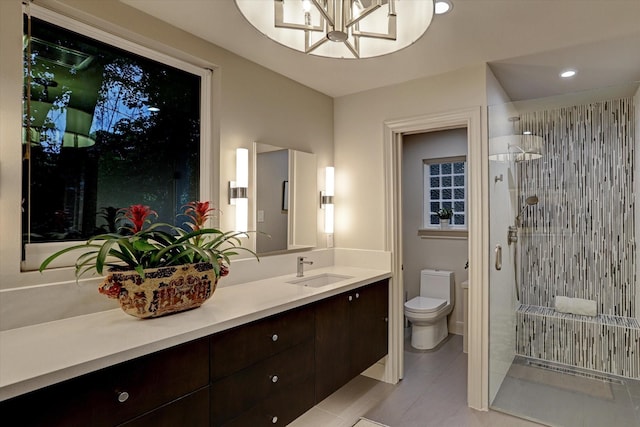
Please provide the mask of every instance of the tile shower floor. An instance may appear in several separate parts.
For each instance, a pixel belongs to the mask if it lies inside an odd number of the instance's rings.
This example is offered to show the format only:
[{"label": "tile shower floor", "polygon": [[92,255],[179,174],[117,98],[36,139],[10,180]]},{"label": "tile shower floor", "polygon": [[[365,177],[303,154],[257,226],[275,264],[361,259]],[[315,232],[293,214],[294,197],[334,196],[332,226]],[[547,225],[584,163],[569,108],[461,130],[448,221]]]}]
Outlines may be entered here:
[{"label": "tile shower floor", "polygon": [[633,427],[640,426],[640,381],[630,380],[625,378],[602,375],[593,372],[576,370],[550,363],[517,357],[512,364],[492,404],[492,408],[510,413],[517,413],[553,426],[574,427]]},{"label": "tile shower floor", "polygon": [[466,402],[467,355],[462,350],[462,336],[452,335],[435,351],[420,351],[412,349],[409,343],[405,342],[405,378],[396,385],[380,382],[364,376],[357,377],[296,420],[289,426],[298,427],[351,427],[362,417],[392,427],[521,427],[538,426],[540,425],[496,411],[480,412],[468,408]]}]

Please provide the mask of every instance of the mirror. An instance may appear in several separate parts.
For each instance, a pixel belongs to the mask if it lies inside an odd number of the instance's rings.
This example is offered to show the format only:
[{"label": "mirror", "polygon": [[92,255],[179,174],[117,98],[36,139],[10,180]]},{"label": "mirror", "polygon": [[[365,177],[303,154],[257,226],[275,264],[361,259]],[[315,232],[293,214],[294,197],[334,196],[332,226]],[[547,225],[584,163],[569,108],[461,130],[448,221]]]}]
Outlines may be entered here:
[{"label": "mirror", "polygon": [[254,149],[255,157],[254,162],[256,230],[260,232],[256,236],[256,252],[261,255],[299,249],[315,247],[317,232],[317,211],[319,207],[319,194],[317,190],[317,164],[315,154],[255,142]]}]

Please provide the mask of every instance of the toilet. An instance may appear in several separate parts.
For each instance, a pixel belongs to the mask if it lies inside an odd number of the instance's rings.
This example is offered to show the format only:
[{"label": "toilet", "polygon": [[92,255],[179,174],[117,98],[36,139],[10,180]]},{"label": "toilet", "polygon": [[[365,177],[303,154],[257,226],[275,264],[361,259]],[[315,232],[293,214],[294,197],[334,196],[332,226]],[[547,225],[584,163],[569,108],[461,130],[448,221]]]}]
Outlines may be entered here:
[{"label": "toilet", "polygon": [[426,350],[435,348],[448,334],[447,321],[447,316],[452,310],[454,302],[454,273],[449,271],[425,269],[420,272],[420,295],[406,302],[404,310],[405,316],[411,323],[412,328],[411,335],[411,346],[417,349]]}]

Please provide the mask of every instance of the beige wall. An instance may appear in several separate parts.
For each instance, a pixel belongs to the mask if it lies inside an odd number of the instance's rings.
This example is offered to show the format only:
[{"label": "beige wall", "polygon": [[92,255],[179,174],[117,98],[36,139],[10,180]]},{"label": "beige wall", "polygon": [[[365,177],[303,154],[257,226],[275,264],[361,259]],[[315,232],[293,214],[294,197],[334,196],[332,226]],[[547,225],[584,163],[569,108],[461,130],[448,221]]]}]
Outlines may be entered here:
[{"label": "beige wall", "polygon": [[[333,164],[333,102],[331,98],[189,34],[146,15],[115,0],[39,0],[35,3],[163,53],[172,55],[200,66],[214,69],[213,93],[214,103],[211,167],[219,170],[211,198],[218,193],[215,203],[221,210],[220,228],[233,229],[234,210],[227,202],[227,183],[235,176],[235,148],[242,147],[252,149],[254,141],[316,153],[319,172],[325,166]],[[38,291],[37,298],[42,299],[62,294],[56,286],[76,287],[70,290],[72,300],[58,310],[65,316],[80,314],[74,304],[81,300],[82,310],[94,310],[96,298],[102,299],[91,285],[84,291],[77,290],[71,269],[42,276],[38,272],[20,273],[20,192],[9,187],[19,185],[21,173],[20,132],[22,84],[21,53],[22,15],[21,0],[0,0],[0,234],[0,290],[14,289],[33,284],[51,284]],[[4,292],[0,314],[10,302],[15,308],[22,302],[15,292]],[[325,239],[318,239],[320,246],[324,246]],[[218,156],[215,146],[218,142],[220,147]],[[321,235],[321,222],[316,232]],[[250,230],[256,225],[249,223]]]},{"label": "beige wall", "polygon": [[385,250],[385,205],[383,159],[383,123],[387,120],[399,119],[486,105],[484,64],[444,74],[334,99],[334,105],[336,186],[335,205],[335,242],[337,247]]}]

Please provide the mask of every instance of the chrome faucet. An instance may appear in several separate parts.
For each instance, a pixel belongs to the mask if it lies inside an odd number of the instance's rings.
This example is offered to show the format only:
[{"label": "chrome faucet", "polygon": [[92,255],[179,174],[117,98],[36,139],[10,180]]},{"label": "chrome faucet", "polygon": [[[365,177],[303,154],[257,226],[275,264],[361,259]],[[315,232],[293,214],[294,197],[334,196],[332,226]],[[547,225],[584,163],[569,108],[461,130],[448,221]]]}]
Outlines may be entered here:
[{"label": "chrome faucet", "polygon": [[303,268],[304,264],[308,264],[311,265],[314,263],[311,261],[305,261],[306,257],[299,256],[301,257],[297,257],[297,277],[303,277]]}]

